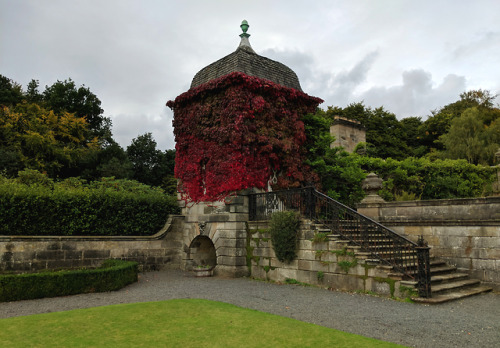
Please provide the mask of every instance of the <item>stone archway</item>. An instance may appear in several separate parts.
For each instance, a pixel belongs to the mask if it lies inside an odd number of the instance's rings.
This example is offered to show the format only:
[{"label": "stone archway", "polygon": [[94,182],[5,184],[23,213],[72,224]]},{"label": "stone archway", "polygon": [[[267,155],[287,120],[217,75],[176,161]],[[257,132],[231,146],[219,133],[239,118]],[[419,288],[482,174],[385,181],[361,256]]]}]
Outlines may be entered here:
[{"label": "stone archway", "polygon": [[217,263],[217,257],[215,247],[212,241],[209,237],[198,235],[190,244],[188,254],[188,259],[192,267],[201,266],[208,266],[215,267]]}]

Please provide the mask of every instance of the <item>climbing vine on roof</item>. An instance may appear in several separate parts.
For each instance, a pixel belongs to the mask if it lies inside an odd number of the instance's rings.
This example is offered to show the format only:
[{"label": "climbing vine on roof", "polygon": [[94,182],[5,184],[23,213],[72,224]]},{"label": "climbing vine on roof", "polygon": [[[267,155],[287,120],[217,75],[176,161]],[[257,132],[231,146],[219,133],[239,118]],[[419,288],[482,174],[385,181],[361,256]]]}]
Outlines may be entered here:
[{"label": "climbing vine on roof", "polygon": [[175,176],[180,179],[179,189],[184,199],[193,202],[222,200],[233,192],[248,188],[267,189],[269,179],[276,173],[277,181],[272,185],[273,189],[296,187],[317,181],[317,176],[303,163],[305,156],[304,150],[301,146],[305,141],[305,131],[301,116],[314,111],[321,100],[294,89],[283,87],[270,81],[235,72],[224,76],[189,90],[166,104],[174,110],[174,132],[176,143],[176,157]]}]

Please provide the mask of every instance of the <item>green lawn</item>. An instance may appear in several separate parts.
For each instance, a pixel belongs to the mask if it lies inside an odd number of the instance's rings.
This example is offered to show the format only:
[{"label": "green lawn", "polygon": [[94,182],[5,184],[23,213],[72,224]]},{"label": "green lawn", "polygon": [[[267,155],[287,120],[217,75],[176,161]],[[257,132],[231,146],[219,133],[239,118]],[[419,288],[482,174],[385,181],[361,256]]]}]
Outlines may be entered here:
[{"label": "green lawn", "polygon": [[153,347],[157,346],[180,347],[323,347],[399,347],[394,344],[376,340],[253,310],[245,309],[229,304],[197,299],[183,299],[166,301],[117,305],[4,319],[0,319],[0,347]]}]

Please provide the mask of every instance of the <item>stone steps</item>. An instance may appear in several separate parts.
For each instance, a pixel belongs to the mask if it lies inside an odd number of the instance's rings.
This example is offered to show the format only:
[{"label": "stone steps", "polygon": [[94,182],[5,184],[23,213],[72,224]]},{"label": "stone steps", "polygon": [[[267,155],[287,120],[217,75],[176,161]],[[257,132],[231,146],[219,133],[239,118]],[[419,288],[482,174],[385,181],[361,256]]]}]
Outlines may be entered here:
[{"label": "stone steps", "polygon": [[416,298],[412,298],[413,301],[418,303],[433,304],[437,304],[446,302],[454,300],[462,299],[470,296],[477,295],[491,291],[492,289],[491,287],[485,286],[480,285],[472,288],[458,289],[452,292],[443,294],[435,295],[433,290],[432,293],[433,293],[431,298],[422,298],[418,297]]},{"label": "stone steps", "polygon": [[[468,274],[458,272],[456,267],[448,265],[444,261],[437,259],[431,258],[430,262],[431,278],[431,290],[432,294],[431,298],[412,298],[415,302],[431,304],[436,304],[459,299],[491,291],[491,287],[481,285],[480,280],[470,279]],[[339,234],[333,233],[327,229],[317,228],[324,233],[330,233],[328,236],[330,241],[334,241],[345,247],[349,251],[354,252],[357,258],[368,264],[382,265],[380,258],[375,258],[373,253],[365,251],[359,246],[353,245]],[[393,245],[385,236],[381,236],[377,234],[368,234],[371,238],[368,240],[374,244],[370,247],[376,247],[378,251],[377,254],[381,257],[392,257],[395,252],[386,250]],[[398,255],[402,254],[406,256],[396,258],[398,259],[409,259],[415,257],[415,252],[405,250],[397,252]],[[405,285],[416,287],[416,281],[404,281]],[[359,236],[355,229],[350,229],[353,233],[351,237]],[[378,266],[385,267],[390,274],[392,266]],[[414,270],[414,275],[418,270]]]}]

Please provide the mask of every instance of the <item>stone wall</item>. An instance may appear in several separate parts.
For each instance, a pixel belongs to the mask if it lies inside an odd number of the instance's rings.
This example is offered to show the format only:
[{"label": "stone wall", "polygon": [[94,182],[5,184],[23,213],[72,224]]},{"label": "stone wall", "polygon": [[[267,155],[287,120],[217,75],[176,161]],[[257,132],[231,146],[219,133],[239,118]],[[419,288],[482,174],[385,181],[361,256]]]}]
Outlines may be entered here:
[{"label": "stone wall", "polygon": [[416,242],[419,235],[423,235],[431,248],[431,255],[443,260],[468,273],[473,277],[487,283],[500,291],[500,197],[490,197],[486,198],[417,201],[358,204],[358,212],[368,216],[399,233],[405,235]]},{"label": "stone wall", "polygon": [[244,276],[248,275],[248,270],[246,266],[245,247],[246,241],[246,223],[248,220],[248,197],[240,195],[230,198],[223,202],[199,203],[182,207],[182,212],[185,217],[183,229],[181,269],[190,270],[201,261],[194,254],[198,253],[196,246],[196,241],[201,237],[208,237],[211,241],[215,250],[216,264],[214,274],[235,277]]},{"label": "stone wall", "polygon": [[181,263],[182,232],[183,216],[172,216],[168,220],[162,230],[153,236],[141,237],[78,237],[70,236],[66,237],[56,236],[0,236],[0,271],[34,271],[46,269],[64,269],[99,266],[105,259],[114,258],[138,261],[144,270],[152,270],[166,268],[179,268]]},{"label": "stone wall", "polygon": [[409,294],[405,292],[405,285],[409,288],[411,284],[401,281],[401,274],[391,273],[391,267],[380,265],[367,259],[367,254],[361,252],[355,247],[348,247],[346,241],[334,240],[319,242],[313,242],[315,233],[319,233],[310,221],[302,220],[299,235],[297,258],[288,264],[278,260],[275,255],[269,233],[267,229],[267,222],[250,222],[248,227],[247,246],[247,265],[253,278],[262,279],[280,282],[285,282],[289,279],[304,283],[317,285],[340,290],[370,292],[387,296],[405,297]]}]

